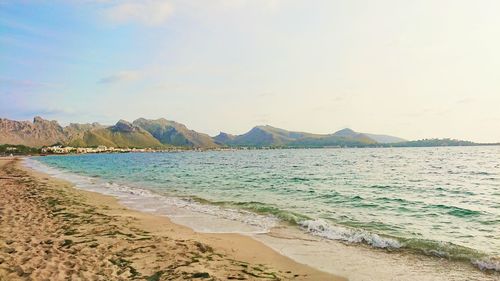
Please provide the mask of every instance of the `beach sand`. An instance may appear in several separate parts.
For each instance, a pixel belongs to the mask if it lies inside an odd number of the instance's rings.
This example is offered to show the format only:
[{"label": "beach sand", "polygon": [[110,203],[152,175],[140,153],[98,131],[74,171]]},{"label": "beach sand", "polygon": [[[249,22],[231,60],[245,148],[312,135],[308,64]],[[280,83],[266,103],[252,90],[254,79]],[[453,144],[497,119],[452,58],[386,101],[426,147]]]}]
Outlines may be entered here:
[{"label": "beach sand", "polygon": [[20,159],[0,158],[0,281],[7,280],[280,280],[346,280],[295,262],[250,237],[236,234],[215,234],[197,233],[186,227],[172,223],[168,218],[131,210],[121,205],[112,197],[77,189],[67,182],[51,178],[44,174],[33,171],[20,165]]}]

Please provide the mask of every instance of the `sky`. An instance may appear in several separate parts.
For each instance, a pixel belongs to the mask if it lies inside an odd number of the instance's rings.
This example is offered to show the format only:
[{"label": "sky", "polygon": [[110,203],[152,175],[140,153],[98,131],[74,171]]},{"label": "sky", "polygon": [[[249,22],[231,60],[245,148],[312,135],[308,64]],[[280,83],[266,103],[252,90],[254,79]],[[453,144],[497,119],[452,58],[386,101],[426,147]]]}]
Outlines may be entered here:
[{"label": "sky", "polygon": [[236,134],[244,133],[254,126],[267,124],[291,130],[318,133],[331,133],[346,127],[362,132],[390,134],[408,139],[441,138],[447,137],[482,142],[499,142],[500,135],[500,1],[427,0],[301,0],[85,0],[19,1],[0,0],[0,117],[27,121],[38,115],[65,124],[70,122],[114,124],[119,118],[132,121],[138,118],[165,118],[183,123],[192,129],[214,135],[221,131]]}]

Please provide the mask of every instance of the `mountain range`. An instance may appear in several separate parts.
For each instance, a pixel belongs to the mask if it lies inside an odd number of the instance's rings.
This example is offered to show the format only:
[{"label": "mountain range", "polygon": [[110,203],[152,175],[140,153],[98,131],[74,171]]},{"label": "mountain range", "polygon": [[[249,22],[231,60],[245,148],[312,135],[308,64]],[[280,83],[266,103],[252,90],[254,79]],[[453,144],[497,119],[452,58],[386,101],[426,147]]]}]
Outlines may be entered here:
[{"label": "mountain range", "polygon": [[374,145],[380,143],[392,143],[406,141],[403,139],[391,136],[379,135],[371,135],[374,137],[369,137],[368,134],[359,133],[347,128],[331,134],[314,134],[310,133],[289,131],[267,125],[263,126],[256,126],[246,133],[241,135],[233,135],[221,132],[220,134],[214,137],[215,142],[220,145],[233,146],[247,146],[251,147],[274,146],[301,147],[347,146],[359,146]]},{"label": "mountain range", "polygon": [[378,146],[434,146],[442,144],[447,145],[470,145],[474,143],[451,140],[426,140],[409,142],[401,138],[391,136],[356,132],[348,128],[329,134],[318,134],[290,131],[266,125],[262,126],[256,126],[246,133],[239,135],[234,135],[222,132],[214,137],[188,129],[184,124],[162,118],[155,120],[140,118],[131,123],[122,119],[112,126],[105,126],[98,123],[84,124],[72,123],[64,127],[56,121],[50,121],[36,116],[32,121],[18,121],[0,118],[0,144],[23,145],[34,147],[39,147],[59,144],[77,147],[92,147],[103,145],[110,147],[163,148],[175,147],[198,148],[241,147],[323,147],[340,146],[355,147]]}]

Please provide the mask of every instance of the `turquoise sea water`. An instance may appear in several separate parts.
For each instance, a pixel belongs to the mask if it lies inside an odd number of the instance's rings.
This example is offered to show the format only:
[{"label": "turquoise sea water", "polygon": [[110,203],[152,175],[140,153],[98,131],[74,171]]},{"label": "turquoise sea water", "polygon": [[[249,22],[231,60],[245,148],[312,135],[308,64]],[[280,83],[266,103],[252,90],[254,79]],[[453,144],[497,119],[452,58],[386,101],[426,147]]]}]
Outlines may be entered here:
[{"label": "turquoise sea water", "polygon": [[300,228],[311,234],[348,243],[364,243],[374,247],[408,251],[459,260],[470,261],[482,269],[491,269],[499,271],[500,241],[500,146],[486,147],[338,149],[264,150],[166,153],[95,154],[86,155],[38,157],[34,159],[51,167],[104,181],[112,185],[150,190],[163,196],[196,198],[198,202],[228,209],[242,209],[275,218]]}]

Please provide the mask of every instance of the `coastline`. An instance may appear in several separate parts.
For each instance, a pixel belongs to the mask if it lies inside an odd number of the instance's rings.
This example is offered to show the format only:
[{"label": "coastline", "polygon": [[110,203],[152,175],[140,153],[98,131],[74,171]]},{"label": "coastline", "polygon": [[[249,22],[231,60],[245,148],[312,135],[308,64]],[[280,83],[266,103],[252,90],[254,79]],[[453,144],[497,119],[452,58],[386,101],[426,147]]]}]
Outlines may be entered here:
[{"label": "coastline", "polygon": [[20,158],[0,158],[0,168],[2,188],[2,214],[0,268],[0,280],[55,279],[69,277],[73,280],[84,280],[90,277],[100,280],[112,278],[117,280],[153,278],[148,280],[212,278],[208,280],[230,279],[241,280],[347,280],[296,262],[251,237],[238,234],[220,234],[198,233],[186,227],[174,223],[168,218],[129,209],[120,204],[116,198],[98,193],[77,189],[70,183],[20,165]]},{"label": "coastline", "polygon": [[[337,276],[342,276],[352,281],[399,280],[431,281],[442,280],[500,280],[499,273],[480,271],[470,263],[458,262],[447,258],[417,254],[406,251],[394,251],[386,249],[375,248],[368,245],[338,241],[307,233],[302,229],[283,223],[273,224],[265,231],[256,231],[253,224],[266,217],[254,214],[250,218],[250,225],[241,224],[242,218],[247,224],[249,217],[217,220],[211,213],[205,213],[211,205],[193,202],[200,208],[189,208],[193,205],[178,204],[174,197],[149,192],[140,185],[130,185],[126,182],[118,185],[92,177],[88,177],[62,169],[55,169],[45,165],[36,165],[37,161],[33,159],[24,159],[20,168],[27,169],[29,173],[40,174],[40,178],[51,178],[84,193],[95,194],[109,198],[119,206],[117,214],[121,213],[124,207],[136,213],[164,219],[199,236],[217,236],[224,249],[227,237],[237,237],[260,241],[265,247],[302,265],[307,265],[311,268]],[[281,280],[332,280],[329,275],[328,279],[310,279],[306,276],[292,278],[280,276]],[[220,215],[224,209],[217,209],[216,218]],[[254,257],[262,265],[261,256]],[[234,249],[240,250],[237,244]]]}]

